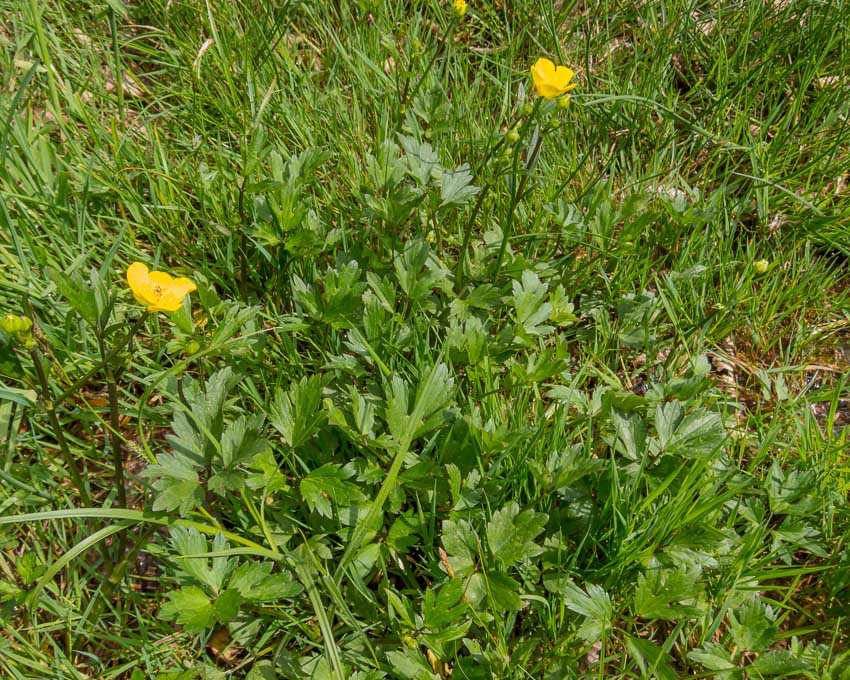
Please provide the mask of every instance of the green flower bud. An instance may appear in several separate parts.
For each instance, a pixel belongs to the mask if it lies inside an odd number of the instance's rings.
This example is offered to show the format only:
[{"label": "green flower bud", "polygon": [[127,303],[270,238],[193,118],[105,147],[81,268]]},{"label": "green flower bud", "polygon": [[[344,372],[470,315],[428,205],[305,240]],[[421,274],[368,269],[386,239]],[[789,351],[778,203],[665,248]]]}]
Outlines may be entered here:
[{"label": "green flower bud", "polygon": [[756,274],[759,275],[766,273],[769,267],[769,262],[765,259],[761,259],[754,262],[752,266]]},{"label": "green flower bud", "polygon": [[1,319],[0,320],[0,328],[10,335],[13,334],[28,333],[32,326],[32,322],[29,318],[12,314],[8,314]]}]

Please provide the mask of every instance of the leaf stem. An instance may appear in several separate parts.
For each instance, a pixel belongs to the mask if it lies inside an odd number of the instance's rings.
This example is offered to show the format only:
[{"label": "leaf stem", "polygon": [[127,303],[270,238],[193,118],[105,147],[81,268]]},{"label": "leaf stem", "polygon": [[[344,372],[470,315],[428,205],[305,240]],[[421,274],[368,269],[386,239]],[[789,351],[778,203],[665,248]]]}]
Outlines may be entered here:
[{"label": "leaf stem", "polygon": [[61,126],[62,113],[56,81],[55,72],[50,56],[42,18],[44,8],[40,9],[37,0],[29,0],[29,4],[35,31],[38,47],[39,56],[44,65],[46,71],[50,100],[57,120]]},{"label": "leaf stem", "polygon": [[122,124],[125,124],[124,90],[123,86],[124,82],[121,64],[121,57],[117,30],[116,11],[110,6],[108,12],[108,21],[110,30],[114,61],[114,73],[113,77],[115,81],[119,118]]},{"label": "leaf stem", "polygon": [[450,43],[455,29],[458,23],[458,18],[453,16],[452,21],[449,25],[442,43],[433,53],[421,76],[416,82],[412,90],[408,93],[410,83],[409,79],[405,81],[405,85],[399,97],[397,128],[401,126],[402,116],[406,101],[414,99],[421,87],[425,79],[426,75],[430,73],[437,59],[442,55],[446,48],[445,46]]},{"label": "leaf stem", "polygon": [[103,363],[108,396],[110,416],[110,445],[115,476],[115,481],[119,506],[126,509],[127,503],[123,464],[123,453],[121,447],[121,439],[119,434],[120,422],[120,416],[118,399],[117,378],[110,362],[105,361],[106,353],[101,330],[98,328],[97,337],[101,355],[104,359]]},{"label": "leaf stem", "polygon": [[40,349],[36,346],[31,348],[29,352],[35,368],[41,391],[41,402],[47,416],[66,466],[70,474],[72,482],[77,489],[85,506],[91,506],[91,498],[85,485],[79,468],[70,450],[55,408],[60,402],[51,400],[51,392],[49,382],[42,361]]},{"label": "leaf stem", "polygon": [[[465,282],[465,270],[467,255],[472,233],[478,214],[482,208],[484,199],[494,183],[490,180],[483,184],[477,200],[464,230],[463,240],[457,262],[455,266],[455,292],[460,296]],[[506,136],[502,135],[500,139],[490,147],[474,171],[473,177],[478,178],[488,162],[490,161],[506,142]],[[523,135],[535,118],[540,105],[540,100],[538,97],[527,120],[519,133]],[[515,126],[517,122],[516,120],[510,125],[509,130]],[[538,146],[536,151],[540,151]]]},{"label": "leaf stem", "polygon": [[[515,189],[512,193],[510,205],[497,258],[493,270],[493,277],[494,283],[499,273],[509,239],[512,233],[515,216],[516,208],[524,194],[530,171],[537,158],[540,151],[544,134],[542,129],[536,139],[534,148],[526,161],[526,167]],[[537,98],[534,108],[529,118],[529,122],[526,126],[533,120],[540,106],[541,99]],[[515,157],[515,170],[519,152],[517,150]]]},{"label": "leaf stem", "polygon": [[146,320],[150,313],[145,311],[139,318],[127,334],[112,349],[101,361],[72,384],[70,387],[63,391],[55,401],[56,404],[60,404],[87,383],[89,379],[102,370],[106,364],[110,362],[129,343]]}]

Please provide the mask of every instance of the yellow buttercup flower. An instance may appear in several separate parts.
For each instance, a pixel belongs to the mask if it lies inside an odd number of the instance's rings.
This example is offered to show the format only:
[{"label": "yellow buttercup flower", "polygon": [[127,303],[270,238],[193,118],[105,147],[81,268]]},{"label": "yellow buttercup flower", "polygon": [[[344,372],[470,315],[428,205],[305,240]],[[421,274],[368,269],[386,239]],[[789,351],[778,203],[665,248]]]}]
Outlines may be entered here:
[{"label": "yellow buttercup flower", "polygon": [[577,84],[569,82],[575,74],[572,70],[564,66],[556,66],[552,61],[546,58],[539,58],[531,68],[531,73],[537,94],[547,99],[553,99],[559,97],[574,88]]},{"label": "yellow buttercup flower", "polygon": [[156,271],[149,271],[147,266],[140,262],[133,262],[127,270],[127,281],[136,300],[142,304],[146,305],[149,312],[156,312],[161,311],[172,312],[179,309],[185,297],[191,292],[196,290],[196,286],[191,280],[182,277],[174,278],[166,272]]},{"label": "yellow buttercup flower", "polygon": [[453,0],[452,7],[453,12],[458,18],[462,18],[465,14],[467,10],[467,5],[466,0]]}]

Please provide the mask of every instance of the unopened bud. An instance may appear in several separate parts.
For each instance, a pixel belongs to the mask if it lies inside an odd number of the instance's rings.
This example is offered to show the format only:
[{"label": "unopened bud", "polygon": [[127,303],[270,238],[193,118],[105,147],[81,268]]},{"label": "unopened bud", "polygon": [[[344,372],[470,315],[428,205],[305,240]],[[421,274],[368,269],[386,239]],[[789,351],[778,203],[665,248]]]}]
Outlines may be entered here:
[{"label": "unopened bud", "polygon": [[15,342],[28,349],[34,347],[36,343],[32,333],[32,321],[27,317],[10,314],[6,314],[0,321],[0,329],[12,337]]},{"label": "unopened bud", "polygon": [[0,328],[10,335],[17,333],[28,332],[32,326],[32,322],[29,318],[10,314],[6,314],[0,321]]}]

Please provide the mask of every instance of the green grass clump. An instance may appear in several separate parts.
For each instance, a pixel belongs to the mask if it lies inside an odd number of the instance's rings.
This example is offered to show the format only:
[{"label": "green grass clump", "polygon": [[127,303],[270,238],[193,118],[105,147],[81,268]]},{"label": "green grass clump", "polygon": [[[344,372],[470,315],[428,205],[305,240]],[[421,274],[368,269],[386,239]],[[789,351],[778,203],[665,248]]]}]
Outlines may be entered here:
[{"label": "green grass clump", "polygon": [[[0,98],[0,439],[0,675],[12,678],[678,678],[845,678],[850,672],[850,519],[847,451],[848,285],[850,5],[809,1],[756,3],[470,2],[463,16],[435,0],[324,3],[0,0],[4,97]],[[197,287],[175,312],[148,311],[130,292],[124,272],[133,261],[192,280]],[[570,101],[537,98],[528,71],[540,55],[577,71]]]}]

